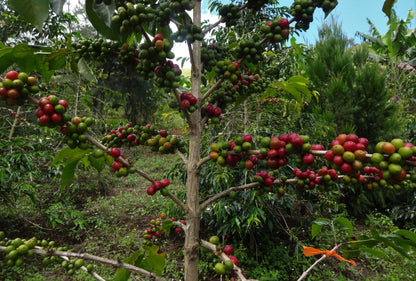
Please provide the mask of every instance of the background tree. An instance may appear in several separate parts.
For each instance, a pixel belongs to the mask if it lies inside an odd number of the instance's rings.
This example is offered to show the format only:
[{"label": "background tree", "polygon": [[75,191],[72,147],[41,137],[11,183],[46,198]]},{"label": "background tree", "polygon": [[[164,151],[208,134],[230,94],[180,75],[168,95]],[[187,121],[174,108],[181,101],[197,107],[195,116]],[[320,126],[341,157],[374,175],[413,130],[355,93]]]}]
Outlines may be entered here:
[{"label": "background tree", "polygon": [[309,107],[316,115],[321,115],[324,123],[333,124],[336,133],[343,131],[354,132],[360,135],[366,134],[372,143],[392,134],[400,125],[396,118],[397,106],[390,100],[391,96],[386,89],[385,75],[379,65],[369,62],[369,53],[367,45],[353,46],[348,45],[349,40],[345,37],[340,26],[334,22],[330,25],[324,25],[319,31],[319,41],[314,48],[310,58],[306,61],[305,70],[311,81],[313,86],[320,94],[318,103],[311,103]]}]

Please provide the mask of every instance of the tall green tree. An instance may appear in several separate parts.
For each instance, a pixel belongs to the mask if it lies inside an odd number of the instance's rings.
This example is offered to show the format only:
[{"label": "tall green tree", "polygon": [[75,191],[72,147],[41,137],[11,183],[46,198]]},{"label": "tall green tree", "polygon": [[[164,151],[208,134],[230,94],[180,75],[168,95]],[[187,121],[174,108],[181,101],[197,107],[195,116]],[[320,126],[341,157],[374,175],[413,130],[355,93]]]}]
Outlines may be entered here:
[{"label": "tall green tree", "polygon": [[395,118],[397,113],[397,106],[391,102],[386,86],[385,74],[379,65],[369,61],[369,50],[366,44],[358,46],[350,46],[348,38],[342,31],[342,27],[333,21],[330,25],[323,25],[319,32],[319,41],[313,49],[312,55],[305,62],[305,70],[311,81],[315,90],[320,93],[319,101],[310,104],[309,110],[315,114],[321,122],[331,124],[335,129],[335,133],[346,132],[353,132],[359,135],[365,135],[373,142],[385,138],[394,130],[397,135],[398,122]]}]

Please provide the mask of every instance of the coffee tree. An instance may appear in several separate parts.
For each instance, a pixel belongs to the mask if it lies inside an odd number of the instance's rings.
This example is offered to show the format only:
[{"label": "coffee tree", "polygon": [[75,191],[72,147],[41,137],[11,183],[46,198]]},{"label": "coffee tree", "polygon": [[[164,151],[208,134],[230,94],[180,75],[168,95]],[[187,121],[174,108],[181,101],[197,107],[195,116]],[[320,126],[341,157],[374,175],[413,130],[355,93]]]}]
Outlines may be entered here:
[{"label": "coffee tree", "polygon": [[[203,131],[212,126],[221,126],[224,113],[235,103],[240,103],[252,95],[265,90],[260,69],[263,49],[267,46],[277,49],[288,39],[291,31],[307,31],[316,9],[322,9],[327,16],[337,5],[337,0],[295,0],[289,9],[291,18],[277,16],[259,24],[259,33],[244,37],[233,45],[207,44],[204,38],[221,23],[231,28],[247,12],[255,13],[275,1],[248,1],[241,5],[216,3],[220,18],[217,23],[206,27],[201,26],[201,0],[164,1],[148,0],[138,1],[85,0],[87,16],[95,28],[103,35],[102,39],[80,38],[59,49],[32,47],[26,44],[9,47],[2,44],[0,50],[0,70],[5,70],[16,63],[20,70],[7,71],[0,83],[0,101],[9,107],[35,105],[34,114],[38,117],[38,125],[59,129],[67,146],[55,158],[55,163],[66,159],[60,185],[64,187],[71,182],[78,162],[85,158],[99,171],[110,165],[115,176],[122,177],[135,172],[150,182],[146,192],[150,196],[168,196],[183,210],[184,220],[168,219],[163,212],[142,235],[150,242],[174,232],[185,236],[184,249],[184,280],[198,280],[199,247],[206,247],[220,258],[213,268],[219,274],[229,274],[240,280],[246,280],[229,245],[221,248],[218,237],[214,236],[207,241],[200,239],[201,212],[221,198],[246,190],[252,190],[258,194],[273,192],[283,197],[287,191],[302,196],[317,189],[323,192],[334,187],[336,183],[367,189],[413,187],[416,174],[412,169],[416,159],[416,147],[397,138],[378,143],[373,154],[368,153],[368,139],[352,134],[340,134],[326,150],[323,145],[313,143],[308,136],[292,132],[273,136],[228,136],[210,145],[209,152],[204,154],[201,144]],[[90,80],[94,78],[88,66],[88,61],[103,61],[116,58],[119,63],[169,93],[173,100],[171,105],[181,111],[188,125],[189,138],[185,140],[164,130],[156,130],[153,125],[139,126],[127,125],[110,130],[100,142],[92,137],[91,130],[94,120],[90,117],[71,116],[71,104],[55,95],[43,96],[37,77],[25,73],[35,72],[39,74],[38,78],[48,80],[56,69],[63,68],[69,60],[73,71]],[[126,280],[132,271],[162,281],[164,258],[153,245],[140,250],[123,262],[110,260],[84,253],[73,253],[51,241],[32,239],[6,239],[0,231],[1,248],[8,265],[22,265],[23,257],[38,254],[46,255],[43,264],[48,265],[58,256],[65,260],[61,263],[70,276],[79,268],[89,271],[96,279],[103,280],[93,270],[93,266],[84,264],[86,260],[117,266],[116,280]],[[170,189],[170,179],[155,179],[136,167],[122,155],[120,148],[139,146],[147,145],[156,153],[177,153],[186,165],[186,200],[180,200]],[[212,161],[221,166],[239,167],[248,171],[249,179],[245,184],[228,188],[200,202],[200,168]],[[408,248],[416,245],[414,234],[399,229],[388,238],[375,233],[368,239],[346,242],[344,252],[355,256],[359,247],[371,248],[382,242],[405,255]],[[49,1],[9,0],[8,6],[40,29],[48,14]],[[182,68],[171,60],[176,56],[171,50],[176,42],[187,42],[191,67],[190,85],[181,83]],[[285,83],[276,84],[295,96],[310,95],[306,80],[296,76]],[[322,251],[305,248],[305,255],[323,254],[345,260],[335,252],[337,246],[331,251]],[[279,174],[279,168],[291,167],[292,178]],[[313,234],[330,223],[324,220],[316,223]],[[345,220],[338,220],[342,227],[353,234],[350,226]]]}]

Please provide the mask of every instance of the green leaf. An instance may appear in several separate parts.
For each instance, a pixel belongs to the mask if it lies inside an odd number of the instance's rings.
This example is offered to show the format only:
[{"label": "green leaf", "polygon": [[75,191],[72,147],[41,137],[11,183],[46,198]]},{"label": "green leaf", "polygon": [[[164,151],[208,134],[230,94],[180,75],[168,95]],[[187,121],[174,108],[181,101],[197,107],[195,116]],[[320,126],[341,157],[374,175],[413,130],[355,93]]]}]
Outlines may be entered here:
[{"label": "green leaf", "polygon": [[159,253],[159,247],[156,245],[152,245],[150,246],[146,246],[145,249],[145,256],[144,258],[140,260],[136,260],[135,264],[136,266],[155,273],[158,276],[162,276],[162,275],[165,265],[166,260],[165,255],[163,252]]},{"label": "green leaf", "polygon": [[0,73],[4,72],[8,67],[12,65],[14,61],[13,48],[9,47],[4,48],[0,49]]},{"label": "green leaf", "polygon": [[[139,249],[129,257],[123,260],[124,263],[127,263],[133,265],[138,261],[142,260],[145,255],[145,250],[143,249]],[[131,274],[131,271],[122,268],[118,268],[116,271],[114,278],[114,281],[127,281],[129,278]]]},{"label": "green leaf", "polygon": [[414,242],[415,244],[416,242],[416,233],[412,232],[413,231],[403,230],[398,230],[393,233],[399,235],[403,236],[408,239]]},{"label": "green leaf", "polygon": [[19,66],[19,68],[28,73],[32,71],[36,68],[36,57],[34,54],[37,50],[29,46],[25,43],[21,43],[17,45],[13,48],[14,63],[15,61]]},{"label": "green leaf", "polygon": [[372,248],[365,247],[361,247],[360,249],[361,251],[369,254],[377,258],[381,258],[389,260],[390,259],[388,255],[381,250]]},{"label": "green leaf", "polygon": [[321,232],[323,226],[330,226],[331,224],[330,220],[325,218],[320,218],[312,222],[311,231],[311,235],[313,240],[314,238],[317,234]]},{"label": "green leaf", "polygon": [[88,159],[92,167],[93,167],[99,172],[100,172],[104,169],[105,165],[105,158],[103,157],[97,158],[93,157],[95,156],[89,155]]},{"label": "green leaf", "polygon": [[42,30],[42,26],[48,17],[49,13],[49,0],[9,0],[8,3],[9,7],[18,13],[23,19],[32,24],[36,26],[40,33]]},{"label": "green leaf", "polygon": [[161,230],[165,231],[166,235],[169,236],[171,229],[173,225],[173,221],[171,220],[164,220],[163,222],[162,220],[161,226]]},{"label": "green leaf", "polygon": [[392,13],[392,9],[397,0],[385,0],[385,2],[384,2],[382,10],[386,15],[389,19],[390,21]]},{"label": "green leaf", "polygon": [[102,4],[96,5],[94,0],[86,0],[85,5],[87,16],[89,20],[96,30],[105,37],[109,39],[119,41],[119,33],[116,29],[116,27],[110,27],[111,18],[114,10],[114,6],[110,5],[109,7],[104,7],[107,5]]},{"label": "green leaf", "polygon": [[78,63],[78,70],[80,75],[86,80],[90,82],[92,81],[96,82],[96,78],[91,68],[89,67],[84,58],[81,58]]},{"label": "green leaf", "polygon": [[366,237],[368,239],[364,239],[353,241],[349,241],[348,244],[351,245],[352,248],[366,247],[370,248],[374,247],[379,244],[379,241],[373,239],[369,239]]},{"label": "green leaf", "polygon": [[350,259],[358,257],[360,255],[361,251],[357,249],[342,249],[342,256],[346,259]]},{"label": "green leaf", "polygon": [[56,156],[50,165],[53,165],[66,159],[63,170],[62,171],[60,187],[63,189],[70,183],[74,177],[76,167],[80,159],[81,159],[87,154],[91,152],[91,149],[83,150],[78,148],[72,149],[66,147],[60,151]]},{"label": "green leaf", "polygon": [[49,63],[49,65],[50,69],[57,70],[63,68],[66,64],[67,55],[69,51],[70,50],[66,49],[63,48],[58,51],[53,53],[45,58],[45,61]]},{"label": "green leaf", "polygon": [[339,224],[342,228],[342,230],[345,230],[347,232],[348,236],[352,236],[353,232],[353,226],[351,222],[347,219],[342,217],[335,219],[335,222]]},{"label": "green leaf", "polygon": [[371,233],[374,239],[379,241],[387,245],[387,246],[391,247],[403,256],[409,258],[411,257],[409,255],[404,248],[398,245],[397,245],[390,239],[379,235],[377,231],[373,229],[370,229]]}]

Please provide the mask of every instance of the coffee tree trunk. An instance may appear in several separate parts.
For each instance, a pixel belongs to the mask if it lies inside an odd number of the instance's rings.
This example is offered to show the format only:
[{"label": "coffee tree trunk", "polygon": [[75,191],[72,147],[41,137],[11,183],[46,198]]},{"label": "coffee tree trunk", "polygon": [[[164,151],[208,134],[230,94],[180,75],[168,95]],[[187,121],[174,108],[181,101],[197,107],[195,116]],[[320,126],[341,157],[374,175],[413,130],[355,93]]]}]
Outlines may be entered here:
[{"label": "coffee tree trunk", "polygon": [[[186,192],[187,196],[187,209],[186,216],[187,228],[185,237],[184,252],[184,277],[186,281],[198,281],[199,249],[200,212],[199,197],[199,189],[200,179],[198,163],[200,162],[201,140],[202,131],[200,105],[197,110],[191,114],[188,120],[190,137],[189,138],[189,158],[186,166],[187,172]],[[190,55],[192,67],[191,70],[191,77],[192,93],[198,100],[201,96],[200,84],[201,74],[201,45],[199,41],[195,41],[192,47],[192,51]],[[193,24],[200,26],[201,22],[201,1],[194,0],[193,19]]]}]

